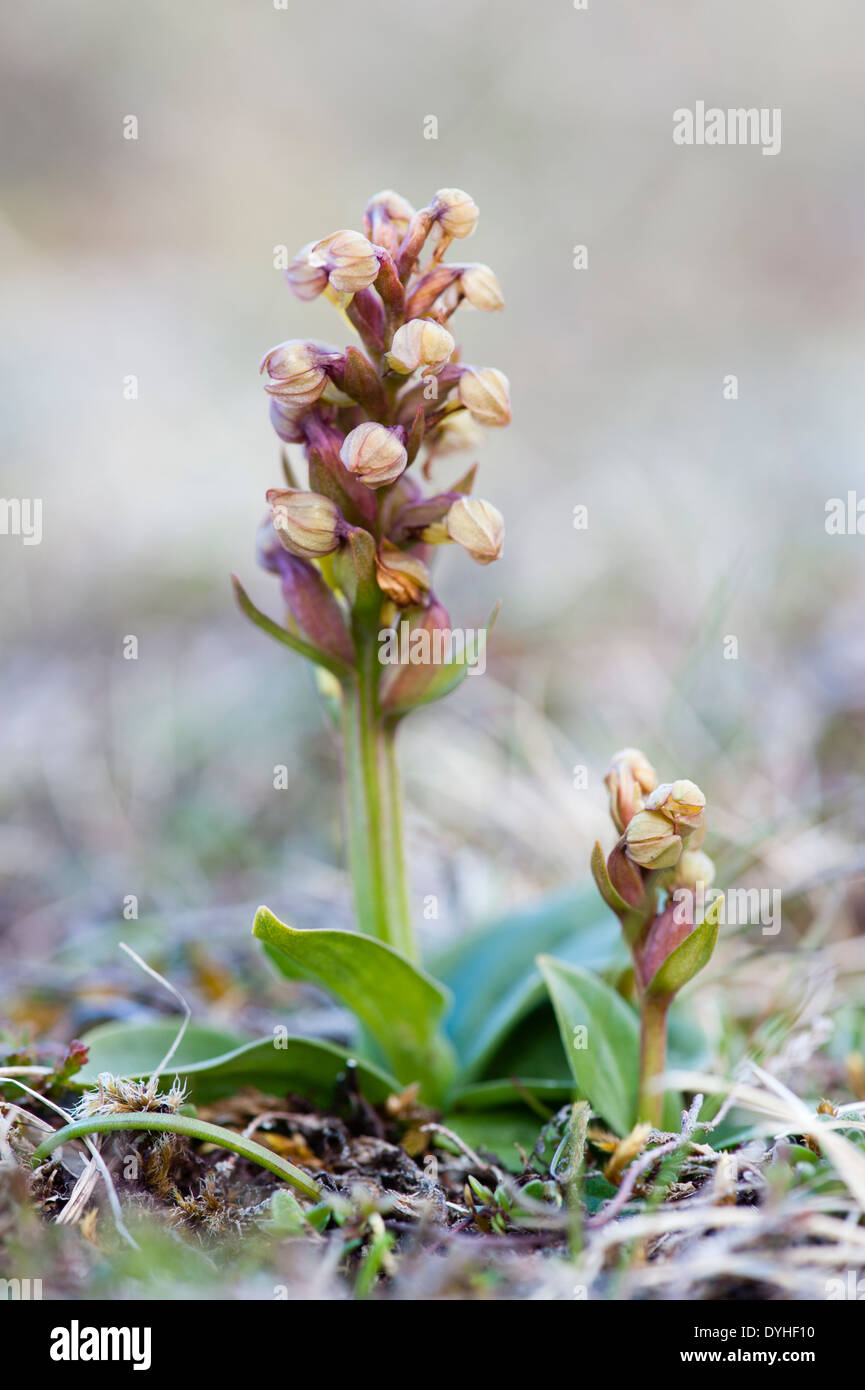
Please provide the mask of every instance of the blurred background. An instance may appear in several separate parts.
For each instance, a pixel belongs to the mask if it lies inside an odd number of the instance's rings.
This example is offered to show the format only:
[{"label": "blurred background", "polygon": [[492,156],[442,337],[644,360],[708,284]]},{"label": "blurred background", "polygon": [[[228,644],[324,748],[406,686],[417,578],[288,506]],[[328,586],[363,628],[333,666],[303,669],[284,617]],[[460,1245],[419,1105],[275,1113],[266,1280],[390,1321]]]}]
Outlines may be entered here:
[{"label": "blurred background", "polygon": [[[246,624],[232,605],[228,575],[236,569],[262,607],[280,613],[273,581],[254,570],[253,535],[281,469],[257,366],[266,349],[289,336],[345,342],[332,308],[292,298],[273,256],[360,221],[368,197],[390,186],[421,207],[441,185],[466,188],[482,208],[478,231],[458,254],[493,266],[508,300],[501,316],[459,311],[455,329],[467,360],[504,369],[511,381],[515,423],[485,440],[478,491],[506,515],[505,557],[483,571],[461,554],[442,553],[437,587],[456,624],[477,627],[502,597],[487,673],[409,723],[404,742],[414,900],[437,895],[439,917],[424,924],[433,941],[585,878],[593,836],[608,836],[602,776],[614,748],[643,745],[664,777],[691,776],[706,790],[722,879],[785,890],[784,932],[719,954],[742,1011],[767,1009],[765,956],[776,974],[805,959],[792,1005],[804,1026],[860,995],[865,752],[864,536],[825,533],[826,500],[865,486],[862,464],[865,277],[865,126],[861,75],[865,11],[851,0],[734,0],[695,4],[488,0],[307,4],[44,0],[6,13],[2,47],[3,496],[43,499],[43,543],[0,535],[0,970],[8,1025],[60,1032],[148,1004],[150,985],[116,949],[124,938],[184,984],[199,1011],[259,1022],[269,986],[263,973],[254,1007],[235,979],[254,957],[247,933],[259,901],[299,926],[351,923],[341,844],[337,751],[305,666]],[[671,113],[695,104],[782,108],[783,149],[674,146]],[[273,790],[274,765],[289,767],[290,790]],[[738,377],[738,400],[723,398],[727,375]],[[123,659],[126,637],[138,638],[138,660]],[[576,245],[587,246],[588,268],[573,268]],[[588,529],[573,526],[577,505],[588,507]]]}]

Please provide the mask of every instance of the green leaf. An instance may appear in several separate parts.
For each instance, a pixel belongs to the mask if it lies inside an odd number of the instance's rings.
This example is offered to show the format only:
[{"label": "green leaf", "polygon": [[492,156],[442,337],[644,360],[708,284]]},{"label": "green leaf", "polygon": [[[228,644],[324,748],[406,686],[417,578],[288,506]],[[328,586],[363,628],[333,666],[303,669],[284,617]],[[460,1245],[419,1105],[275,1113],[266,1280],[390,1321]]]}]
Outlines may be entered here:
[{"label": "green leaf", "polygon": [[[523,1108],[491,1108],[478,1111],[455,1111],[445,1116],[443,1124],[454,1132],[471,1148],[477,1151],[479,1147],[496,1155],[502,1164],[515,1173],[522,1171],[524,1163],[516,1144],[530,1154],[545,1120]],[[435,1141],[443,1148],[449,1147],[445,1138]]]},{"label": "green leaf", "polygon": [[593,877],[597,887],[603,899],[613,912],[621,917],[633,911],[617,891],[609,877],[605,858],[600,842],[596,842],[592,852],[590,864]]},{"label": "green leaf", "polygon": [[334,557],[333,565],[335,577],[346,596],[350,607],[357,614],[368,613],[380,603],[381,595],[375,578],[375,560],[376,548],[374,538],[363,527],[354,527],[349,532],[344,545]]},{"label": "green leaf", "polygon": [[[612,1184],[599,1172],[594,1172],[587,1175],[582,1185],[583,1199],[587,1215],[595,1215],[611,1199],[617,1195],[617,1188]],[[625,1209],[630,1210],[631,1206]]]},{"label": "green leaf", "polygon": [[[187,1081],[193,1102],[203,1104],[231,1094],[247,1084],[270,1094],[298,1093],[316,1104],[332,1105],[337,1084],[353,1054],[332,1044],[300,1037],[282,1036],[243,1042],[235,1035],[196,1025],[190,1025],[165,1075],[179,1075]],[[89,1060],[70,1084],[81,1089],[94,1086],[101,1071],[128,1078],[147,1077],[160,1064],[178,1031],[176,1021],[147,1025],[112,1023],[99,1026],[81,1039],[89,1049]],[[397,1081],[373,1065],[358,1060],[356,1076],[361,1092],[371,1103],[380,1103],[400,1088]]]},{"label": "green leaf", "polygon": [[722,899],[718,898],[706,912],[704,921],[696,926],[684,940],[671,953],[659,968],[648,985],[647,992],[654,995],[674,995],[708,963],[714,951],[718,936],[718,914]]},{"label": "green leaf", "polygon": [[236,575],[232,575],[232,584],[238,605],[243,613],[258,627],[279,642],[289,647],[300,655],[332,672],[337,677],[345,676],[350,668],[342,662],[326,654],[277,623],[259,610],[248,596]]},{"label": "green leaf", "polygon": [[508,1031],[485,1065],[483,1074],[485,1079],[535,1077],[572,1086],[570,1070],[563,1053],[556,1019],[548,994],[538,971],[536,977],[538,990],[543,991],[539,1004],[529,1014]]},{"label": "green leaf", "polygon": [[[564,1049],[579,1092],[619,1135],[627,1134],[635,1121],[638,1084],[639,1032],[637,1016],[620,995],[598,976],[578,966],[573,966],[547,956],[540,956],[538,962],[554,1006]],[[586,1028],[586,1047],[575,1047],[575,1029]]]},{"label": "green leaf", "polygon": [[458,481],[453,484],[451,491],[466,495],[471,494],[474,484],[478,469],[478,464],[474,463],[468,470]]},{"label": "green leaf", "polygon": [[[403,703],[397,697],[392,704],[385,701],[388,715],[398,718],[413,710],[427,705],[445,697],[461,684],[467,675],[471,666],[475,664],[479,655],[476,641],[473,650],[465,649],[462,658],[449,662],[443,662],[436,667],[434,673],[424,686],[422,695],[418,698],[410,697]],[[501,604],[499,600],[492,610],[485,629],[485,640],[493,629]]]},{"label": "green leaf", "polygon": [[626,960],[616,923],[602,909],[593,886],[583,885],[520,909],[470,934],[432,961],[433,972],[454,992],[454,1006],[445,1025],[460,1058],[462,1078],[466,1081],[484,1076],[488,1063],[514,1029],[545,1000],[547,994],[534,958],[539,952],[556,954],[560,959],[601,971]]},{"label": "green leaf", "polygon": [[569,1099],[573,1092],[573,1080],[551,1080],[534,1077],[511,1077],[478,1082],[456,1091],[452,1098],[454,1109],[473,1111],[496,1108],[526,1106],[541,1117],[542,1113],[547,1113]]},{"label": "green leaf", "polygon": [[308,1227],[304,1210],[291,1192],[286,1187],[275,1191],[272,1195],[270,1202],[271,1219],[269,1225],[271,1233],[277,1236],[295,1237],[308,1233]]},{"label": "green leaf", "polygon": [[361,934],[335,930],[297,930],[282,923],[264,906],[257,911],[252,933],[266,945],[274,962],[290,978],[300,978],[319,985],[346,1004],[377,1043],[399,1080],[407,1084],[418,1079],[428,1091],[440,1092],[451,1065],[439,1034],[439,1024],[449,1004],[449,992],[386,944]]}]

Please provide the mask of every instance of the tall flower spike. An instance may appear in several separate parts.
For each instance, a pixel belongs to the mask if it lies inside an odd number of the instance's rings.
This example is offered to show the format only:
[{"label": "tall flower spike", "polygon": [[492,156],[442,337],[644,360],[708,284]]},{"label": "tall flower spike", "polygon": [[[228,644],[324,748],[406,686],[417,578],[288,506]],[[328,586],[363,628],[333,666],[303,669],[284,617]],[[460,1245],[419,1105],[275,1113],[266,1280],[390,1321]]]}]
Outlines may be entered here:
[{"label": "tall flower spike", "polygon": [[[241,609],[259,628],[326,671],[339,686],[330,703],[339,709],[345,772],[347,841],[359,929],[417,960],[402,848],[393,737],[397,722],[415,706],[444,695],[458,684],[469,660],[451,641],[450,619],[434,594],[428,562],[433,543],[458,542],[481,565],[501,555],[504,525],[493,504],[470,497],[476,465],[448,489],[424,487],[436,455],[474,446],[483,438],[479,425],[502,426],[511,418],[507,378],[493,368],[464,367],[453,325],[460,306],[499,310],[503,298],[493,271],[484,263],[446,263],[448,248],[475,231],[479,209],[464,190],[444,187],[417,211],[396,191],[384,188],[367,203],[361,230],[342,229],[304,246],[284,274],[295,296],[306,302],[322,295],[348,320],[361,342],[342,351],[314,341],[291,339],[272,348],[262,362],[272,424],[281,441],[302,450],[307,490],[294,481],[295,458],[283,457],[288,485],[268,493],[272,519],[260,546],[261,563],[279,577],[289,613],[281,626],[258,610],[237,580],[235,588]],[[382,657],[383,633],[397,620],[417,638],[416,649],[439,652],[429,660]],[[643,891],[642,871],[620,850],[635,900]]]},{"label": "tall flower spike", "polygon": [[713,861],[697,847],[705,826],[705,796],[689,778],[658,784],[656,773],[640,750],[626,747],[615,754],[605,780],[610,796],[610,812],[621,836],[606,860],[598,843],[590,865],[601,896],[619,918],[633,961],[633,978],[639,1003],[640,1033],[638,1118],[659,1129],[663,1116],[663,1096],[656,1082],[665,1069],[668,1010],[676,994],[708,963],[717,941],[719,908],[714,901],[705,912],[705,891],[712,883],[715,871]]}]

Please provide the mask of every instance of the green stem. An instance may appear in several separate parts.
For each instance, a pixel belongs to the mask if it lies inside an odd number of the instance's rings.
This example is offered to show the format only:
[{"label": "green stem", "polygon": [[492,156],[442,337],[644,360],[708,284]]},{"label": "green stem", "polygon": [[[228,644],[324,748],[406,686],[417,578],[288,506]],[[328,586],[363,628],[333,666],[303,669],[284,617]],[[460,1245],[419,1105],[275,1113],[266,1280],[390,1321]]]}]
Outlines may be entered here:
[{"label": "green stem", "polygon": [[396,749],[396,723],[392,719],[386,723],[383,734],[388,778],[388,797],[391,820],[392,853],[390,862],[392,885],[396,908],[409,936],[409,959],[415,959],[416,951],[411,921],[411,907],[403,828],[403,802],[402,785]]},{"label": "green stem", "polygon": [[308,1198],[319,1202],[322,1194],[316,1182],[296,1167],[258,1143],[223,1127],[188,1116],[142,1112],[92,1117],[76,1121],[54,1132],[42,1142],[31,1156],[34,1167],[49,1156],[54,1149],[66,1142],[92,1134],[132,1130],[167,1131],[214,1144],[234,1152],[279,1176]]},{"label": "green stem", "polygon": [[357,634],[358,662],[356,681],[344,685],[343,706],[343,731],[349,860],[360,931],[384,941],[412,961],[418,959],[410,915],[402,840],[399,783],[393,748],[393,732],[382,714],[378,701],[379,663],[376,631],[370,627]]},{"label": "green stem", "polygon": [[643,994],[640,1003],[640,1023],[641,1027],[638,1108],[638,1120],[650,1123],[655,1128],[660,1129],[662,1125],[664,1096],[662,1092],[650,1089],[656,1078],[664,1071],[666,1064],[667,1032],[667,1016],[671,999],[670,995],[657,995]]}]

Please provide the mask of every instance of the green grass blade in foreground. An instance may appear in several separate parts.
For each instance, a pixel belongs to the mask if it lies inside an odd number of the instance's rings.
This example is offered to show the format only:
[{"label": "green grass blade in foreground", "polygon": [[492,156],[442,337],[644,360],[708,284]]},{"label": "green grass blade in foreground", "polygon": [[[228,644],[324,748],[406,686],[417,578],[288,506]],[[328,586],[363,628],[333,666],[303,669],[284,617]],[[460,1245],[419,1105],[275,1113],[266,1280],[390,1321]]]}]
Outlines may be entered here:
[{"label": "green grass blade in foreground", "polygon": [[60,1145],[91,1134],[140,1130],[156,1132],[171,1132],[230,1150],[277,1175],[307,1197],[315,1201],[320,1200],[321,1192],[316,1182],[301,1170],[258,1143],[223,1127],[187,1116],[159,1114],[150,1112],[137,1112],[120,1115],[96,1116],[76,1121],[54,1132],[35,1150],[31,1161],[34,1166],[43,1161]]},{"label": "green grass blade in foreground", "polygon": [[[198,1025],[190,1025],[165,1077],[181,1076],[187,1083],[192,1101],[203,1104],[229,1095],[246,1085],[279,1096],[292,1091],[317,1104],[331,1106],[338,1083],[354,1053],[330,1043],[296,1036],[272,1037],[249,1041],[228,1033]],[[172,1020],[153,1024],[108,1023],[91,1030],[82,1040],[89,1050],[89,1058],[83,1069],[72,1078],[71,1084],[77,1088],[95,1086],[100,1071],[131,1078],[148,1077],[161,1060],[176,1035],[179,1023]],[[400,1087],[396,1079],[370,1063],[357,1060],[356,1079],[365,1098],[379,1104]]]},{"label": "green grass blade in foreground", "polygon": [[[614,989],[598,976],[580,967],[565,964],[548,956],[539,956],[538,962],[553,1003],[565,1052],[579,1092],[619,1135],[627,1134],[635,1122],[638,1084],[639,1050],[639,1026],[636,1014]],[[585,1036],[576,1030],[585,1028]]]},{"label": "green grass blade in foreground", "polygon": [[329,991],[350,1008],[376,1042],[398,1079],[404,1083],[420,1080],[429,1098],[440,1094],[452,1069],[452,1061],[439,1033],[439,1025],[449,1003],[449,992],[385,943],[360,934],[336,930],[296,930],[282,923],[264,906],[257,912],[252,932],[262,941],[275,964],[290,978],[310,981]]}]

